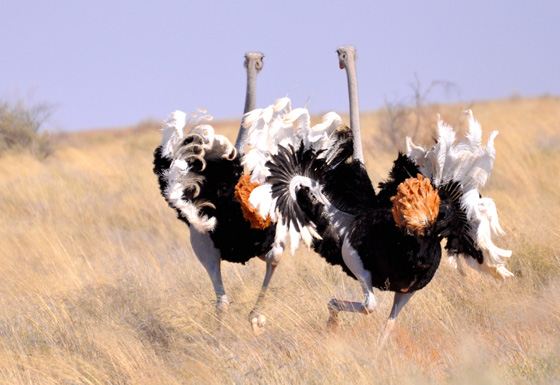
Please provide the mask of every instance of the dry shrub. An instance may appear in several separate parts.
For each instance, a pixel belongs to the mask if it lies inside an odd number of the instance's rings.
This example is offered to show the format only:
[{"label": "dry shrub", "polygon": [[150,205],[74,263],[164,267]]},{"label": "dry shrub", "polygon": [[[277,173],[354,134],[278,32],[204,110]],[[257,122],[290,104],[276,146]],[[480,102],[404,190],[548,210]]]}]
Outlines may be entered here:
[{"label": "dry shrub", "polygon": [[14,151],[14,152],[27,151],[31,153],[38,158],[42,159],[46,158],[52,154],[54,150],[52,138],[47,132],[41,132],[41,127],[50,115],[51,108],[44,104],[35,105],[30,107],[21,102],[18,102],[12,105],[6,102],[0,102],[0,155],[4,153]]},{"label": "dry shrub", "polygon": [[[377,137],[377,143],[385,148],[389,146],[395,148],[403,150],[404,138],[409,135],[416,143],[430,143],[435,134],[434,128],[437,116],[441,109],[441,106],[427,102],[435,91],[441,91],[446,94],[454,93],[458,93],[458,87],[454,84],[448,81],[432,81],[427,88],[423,87],[417,76],[413,82],[409,84],[412,94],[410,97],[402,101],[391,102],[386,101],[384,110],[382,110],[381,120]],[[445,116],[446,120],[453,125],[460,114]]]}]

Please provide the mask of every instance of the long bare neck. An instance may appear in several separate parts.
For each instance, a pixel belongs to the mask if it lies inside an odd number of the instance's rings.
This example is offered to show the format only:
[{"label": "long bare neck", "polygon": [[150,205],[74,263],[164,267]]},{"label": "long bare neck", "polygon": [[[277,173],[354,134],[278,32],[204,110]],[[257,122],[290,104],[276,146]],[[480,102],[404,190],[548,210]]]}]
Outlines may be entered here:
[{"label": "long bare neck", "polygon": [[359,115],[359,108],[358,91],[355,58],[355,49],[352,47],[341,47],[338,52],[341,67],[344,66],[347,76],[350,116],[350,124],[353,135],[353,157],[364,163],[364,157],[363,153],[361,135]]},{"label": "long bare neck", "polygon": [[[262,53],[250,52],[245,55],[245,63],[247,79],[246,93],[245,96],[244,114],[254,109],[256,105],[256,80],[258,72],[262,69],[262,61],[263,57]],[[247,129],[244,127],[242,119],[235,145],[236,149],[239,151],[245,142],[247,134]]]},{"label": "long bare neck", "polygon": [[362,145],[361,131],[360,127],[359,110],[358,90],[355,64],[355,60],[353,57],[349,60],[349,64],[346,69],[348,83],[348,87],[350,110],[350,123],[353,134],[354,141],[353,142],[353,157],[364,163],[364,159]]},{"label": "long bare neck", "polygon": [[244,114],[254,109],[256,104],[256,84],[257,72],[254,63],[248,63],[254,65],[249,65],[246,72],[247,78],[247,82],[245,98]]}]

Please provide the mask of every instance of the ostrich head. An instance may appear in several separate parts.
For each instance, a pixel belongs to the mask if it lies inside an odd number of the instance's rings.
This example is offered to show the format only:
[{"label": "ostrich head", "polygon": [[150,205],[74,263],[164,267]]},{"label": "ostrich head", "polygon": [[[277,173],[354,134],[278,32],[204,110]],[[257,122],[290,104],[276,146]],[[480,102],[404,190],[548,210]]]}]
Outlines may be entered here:
[{"label": "ostrich head", "polygon": [[341,46],[336,51],[338,55],[340,69],[345,69],[349,68],[349,63],[353,63],[355,61],[356,57],[356,51],[354,47],[352,46]]},{"label": "ostrich head", "polygon": [[263,67],[263,64],[264,54],[260,52],[247,52],[245,55],[245,59],[244,64],[245,68],[250,71],[253,69],[256,70],[257,73],[260,72]]}]

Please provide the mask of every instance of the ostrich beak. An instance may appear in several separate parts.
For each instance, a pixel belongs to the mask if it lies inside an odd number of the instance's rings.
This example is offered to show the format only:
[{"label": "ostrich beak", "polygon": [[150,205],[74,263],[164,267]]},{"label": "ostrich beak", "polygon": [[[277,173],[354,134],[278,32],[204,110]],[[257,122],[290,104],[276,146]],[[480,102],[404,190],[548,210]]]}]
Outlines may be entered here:
[{"label": "ostrich beak", "polygon": [[347,67],[344,65],[344,61],[343,60],[339,60],[338,63],[338,65],[342,71],[345,68]]},{"label": "ostrich beak", "polygon": [[339,58],[339,68],[341,69],[346,69],[344,61],[341,56],[341,49],[337,49],[336,52]]}]

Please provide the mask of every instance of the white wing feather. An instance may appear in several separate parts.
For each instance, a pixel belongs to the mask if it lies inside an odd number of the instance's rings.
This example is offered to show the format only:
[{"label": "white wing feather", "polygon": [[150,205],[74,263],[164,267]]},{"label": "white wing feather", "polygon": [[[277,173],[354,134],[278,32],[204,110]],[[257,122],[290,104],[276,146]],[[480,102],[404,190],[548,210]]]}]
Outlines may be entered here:
[{"label": "white wing feather", "polygon": [[271,174],[266,166],[272,155],[277,154],[279,146],[292,146],[297,148],[302,141],[305,147],[325,148],[330,142],[333,133],[342,123],[341,117],[333,111],[324,115],[320,123],[311,126],[310,112],[305,108],[292,108],[291,100],[286,97],[278,100],[273,104],[263,109],[257,109],[249,112],[244,116],[243,123],[248,130],[247,140],[244,145],[241,161],[246,173],[251,175],[251,180],[261,185],[254,189],[249,197],[249,201],[258,211],[260,216],[270,215],[276,222],[276,234],[283,243],[289,237],[292,254],[297,248],[301,239],[309,248],[314,238],[321,238],[313,226],[298,224],[299,230],[291,223],[283,224],[279,213],[276,209],[276,200],[272,198],[271,184],[266,183],[266,177]]},{"label": "white wing feather", "polygon": [[216,135],[213,127],[208,123],[214,118],[203,111],[190,114],[180,111],[174,111],[162,127],[162,156],[172,160],[169,168],[166,172],[167,187],[163,193],[170,205],[180,211],[193,227],[202,232],[208,232],[214,230],[216,223],[216,218],[200,214],[200,208],[209,203],[186,200],[183,195],[185,189],[195,189],[194,198],[199,194],[204,177],[196,172],[192,172],[187,161],[183,157],[183,140],[186,136],[185,131],[189,134],[196,134],[201,136],[203,140],[203,147],[205,151],[205,160],[214,157],[235,157],[235,149],[228,139],[220,135]]},{"label": "white wing feather", "polygon": [[[479,191],[486,183],[492,171],[496,155],[494,143],[499,131],[492,131],[484,149],[482,145],[482,131],[480,123],[475,119],[471,110],[466,111],[468,126],[465,138],[457,142],[455,133],[452,127],[438,119],[438,142],[428,150],[414,144],[410,138],[406,138],[407,155],[417,164],[423,174],[431,178],[435,185],[438,186],[451,180],[459,181],[463,187],[464,192],[462,204],[472,227],[472,236],[484,254],[484,265],[482,269],[502,278],[514,276],[505,266],[505,258],[509,258],[513,252],[498,247],[493,243],[492,235],[503,235],[504,231],[500,225],[497,211],[494,201],[486,197],[481,199]],[[456,265],[455,257],[451,255],[450,264]],[[468,263],[475,268],[477,264]]]}]

